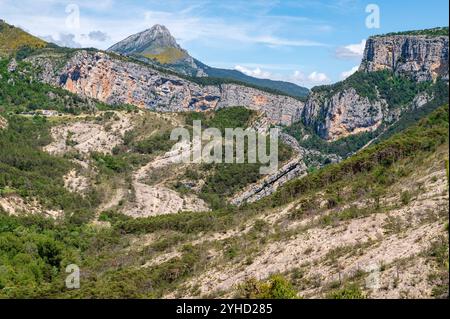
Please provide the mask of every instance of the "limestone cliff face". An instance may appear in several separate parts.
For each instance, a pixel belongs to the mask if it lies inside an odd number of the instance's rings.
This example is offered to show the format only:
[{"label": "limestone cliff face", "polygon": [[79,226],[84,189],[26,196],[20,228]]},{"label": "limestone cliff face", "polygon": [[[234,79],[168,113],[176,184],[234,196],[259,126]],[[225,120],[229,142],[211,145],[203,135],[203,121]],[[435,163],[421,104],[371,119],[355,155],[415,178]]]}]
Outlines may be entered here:
[{"label": "limestone cliff face", "polygon": [[75,94],[92,98],[111,104],[118,104],[122,103],[164,112],[202,111],[233,106],[244,106],[264,113],[271,124],[278,124],[289,125],[299,120],[304,106],[303,102],[290,97],[274,95],[253,88],[232,84],[227,84],[215,86],[202,86],[176,76],[163,73],[144,65],[118,59],[102,52],[92,52],[83,50],[78,52],[61,67],[52,59],[45,56],[35,56],[30,60],[34,64],[42,67],[41,79],[45,82],[64,88]]},{"label": "limestone cliff face", "polygon": [[355,89],[351,88],[328,97],[326,91],[312,93],[305,106],[303,116],[305,124],[314,127],[319,135],[324,138],[330,140],[335,140],[353,134],[375,130],[381,125],[384,115],[388,109],[387,103],[383,100],[371,101],[366,97],[362,97],[357,93]]},{"label": "limestone cliff face", "polygon": [[448,80],[449,71],[448,70],[449,66],[448,62],[449,56],[449,36],[438,36],[434,37],[428,36],[407,35],[401,36],[382,36],[369,38],[366,45],[364,57],[359,71],[364,71],[369,72],[383,70],[389,70],[393,71],[397,74],[410,76],[417,81],[427,81],[436,80],[439,76]]},{"label": "limestone cliff face", "polygon": [[[231,84],[220,85],[220,99],[218,103],[218,108],[240,105],[258,111],[263,111],[271,124],[278,124],[289,125],[299,120],[304,107],[304,103],[293,98],[286,96],[275,95],[260,91],[256,89],[244,86]],[[213,90],[215,87],[207,86],[205,90]]]},{"label": "limestone cliff face", "polygon": [[[307,125],[313,127],[320,136],[328,140],[335,140],[349,135],[376,130],[384,122],[391,123],[398,119],[406,109],[418,109],[434,98],[425,92],[419,92],[409,105],[390,105],[380,97],[380,88],[374,87],[379,97],[370,99],[362,96],[350,85],[335,85],[328,88],[313,89],[307,101],[302,114],[302,121]],[[364,55],[359,72],[374,72],[384,70],[389,70],[400,76],[405,76],[417,82],[434,81],[440,78],[448,81],[448,70],[449,46],[448,37],[442,36],[397,35],[393,36],[386,36],[372,37],[367,41]]]}]

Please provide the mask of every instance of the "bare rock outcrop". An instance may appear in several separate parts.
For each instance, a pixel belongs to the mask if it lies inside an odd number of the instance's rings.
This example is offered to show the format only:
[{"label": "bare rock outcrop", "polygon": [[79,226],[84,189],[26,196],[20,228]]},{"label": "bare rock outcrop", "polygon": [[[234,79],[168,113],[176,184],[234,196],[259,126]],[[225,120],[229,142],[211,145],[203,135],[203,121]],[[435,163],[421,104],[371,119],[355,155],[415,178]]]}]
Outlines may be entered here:
[{"label": "bare rock outcrop", "polygon": [[399,75],[407,75],[417,81],[431,81],[441,77],[448,80],[449,70],[449,36],[440,36],[397,35],[393,36],[380,36],[368,38],[360,71],[370,72],[384,70],[390,70]]},{"label": "bare rock outcrop", "polygon": [[94,152],[106,153],[110,154],[114,147],[123,143],[123,137],[125,132],[133,128],[133,124],[131,118],[127,115],[119,112],[115,112],[116,119],[111,120],[106,125],[97,123],[90,121],[80,121],[68,123],[53,127],[51,130],[53,142],[43,148],[45,151],[54,155],[62,155],[75,150],[77,153],[86,154]]},{"label": "bare rock outcrop", "polygon": [[97,99],[110,104],[127,104],[162,112],[202,111],[234,106],[244,106],[264,113],[272,124],[278,124],[289,125],[299,120],[305,103],[291,97],[275,95],[249,87],[233,84],[211,85],[203,86],[173,75],[163,73],[145,65],[123,60],[106,53],[81,50],[77,52],[60,68],[55,61],[44,55],[33,56],[29,61],[40,66],[42,71],[40,76],[43,81],[63,88],[78,95]]},{"label": "bare rock outcrop", "polygon": [[385,114],[388,110],[388,106],[385,100],[375,100],[371,101],[369,98],[360,96],[354,88],[349,88],[328,97],[328,92],[324,91],[312,93],[305,106],[303,117],[305,124],[313,126],[318,134],[322,137],[328,140],[335,140],[349,135],[376,130],[381,124]]},{"label": "bare rock outcrop", "polygon": [[12,58],[7,67],[7,71],[10,73],[15,72],[18,66],[16,59]]},{"label": "bare rock outcrop", "polygon": [[282,185],[295,178],[306,175],[307,169],[306,165],[302,162],[300,157],[297,157],[286,164],[274,174],[270,175],[257,183],[251,185],[235,196],[230,202],[234,205],[240,205],[244,203],[250,203],[255,202],[273,193]]},{"label": "bare rock outcrop", "polygon": [[[408,109],[416,109],[422,107],[434,98],[433,94],[423,91],[418,93],[410,102],[399,105],[389,105],[386,95],[392,94],[373,84],[374,96],[369,97],[352,83],[344,82],[332,86],[313,89],[306,103],[301,116],[303,123],[313,128],[322,138],[332,141],[348,136],[364,132],[373,132],[384,123],[394,123]],[[448,72],[449,45],[448,36],[401,35],[371,37],[367,42],[363,59],[359,71],[364,72],[374,72],[388,70],[399,76],[405,76],[416,82],[435,81],[440,78],[448,81]]]}]

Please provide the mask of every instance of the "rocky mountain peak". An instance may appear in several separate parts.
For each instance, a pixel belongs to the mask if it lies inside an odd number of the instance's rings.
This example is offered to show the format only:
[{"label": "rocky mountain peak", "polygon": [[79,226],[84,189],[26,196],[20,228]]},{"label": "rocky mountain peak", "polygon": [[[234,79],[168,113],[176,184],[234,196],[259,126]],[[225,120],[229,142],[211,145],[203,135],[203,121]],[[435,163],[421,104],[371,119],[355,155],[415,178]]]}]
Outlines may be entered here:
[{"label": "rocky mountain peak", "polygon": [[151,28],[139,33],[132,35],[116,44],[107,50],[114,52],[127,55],[134,54],[159,54],[163,51],[169,48],[181,50],[181,48],[177,43],[175,39],[167,28],[163,25],[156,24]]},{"label": "rocky mountain peak", "polygon": [[142,32],[133,35],[112,46],[108,51],[128,56],[132,56],[137,59],[146,63],[160,67],[185,75],[197,77],[211,77],[220,78],[237,81],[255,86],[272,89],[297,97],[305,97],[308,93],[308,89],[299,86],[295,84],[281,81],[274,81],[266,79],[255,78],[244,74],[236,70],[229,70],[216,68],[208,66],[190,56],[188,52],[180,47],[165,25],[156,24],[152,27]]},{"label": "rocky mountain peak", "polygon": [[148,41],[153,43],[155,45],[162,46],[160,47],[165,47],[180,48],[175,39],[171,34],[167,27],[163,26],[165,25],[156,24],[151,28],[146,31],[148,32],[144,32],[143,37],[147,36],[148,37]]}]

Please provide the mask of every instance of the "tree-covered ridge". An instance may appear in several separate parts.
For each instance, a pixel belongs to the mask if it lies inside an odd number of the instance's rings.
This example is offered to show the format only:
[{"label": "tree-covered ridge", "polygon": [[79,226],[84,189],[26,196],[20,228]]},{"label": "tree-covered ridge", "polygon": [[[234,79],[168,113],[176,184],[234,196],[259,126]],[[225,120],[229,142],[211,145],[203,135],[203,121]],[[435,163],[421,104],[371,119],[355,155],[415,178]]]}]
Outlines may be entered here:
[{"label": "tree-covered ridge", "polygon": [[373,72],[357,72],[352,75],[343,81],[330,85],[319,86],[312,89],[312,92],[322,94],[328,98],[339,92],[352,88],[362,97],[366,97],[371,101],[383,99],[392,107],[396,107],[405,105],[411,103],[417,94],[430,89],[434,85],[430,82],[417,82],[404,76],[398,76],[388,70]]},{"label": "tree-covered ridge", "polygon": [[368,148],[338,164],[331,165],[317,172],[312,173],[305,178],[291,181],[281,188],[271,197],[263,199],[261,203],[269,202],[273,205],[280,205],[294,199],[296,195],[314,189],[322,188],[331,183],[340,180],[346,179],[355,174],[371,171],[377,167],[387,168],[400,159],[413,155],[419,152],[432,152],[439,146],[449,141],[449,107],[446,105],[436,110],[428,117],[423,119],[416,125],[414,125],[382,142]]},{"label": "tree-covered ridge", "polygon": [[427,36],[431,37],[442,36],[449,36],[449,28],[448,26],[446,27],[438,27],[429,29],[417,30],[406,31],[398,32],[393,32],[381,35],[377,35],[373,37],[401,36]]},{"label": "tree-covered ridge", "polygon": [[17,50],[23,47],[38,48],[44,48],[47,44],[46,42],[38,38],[33,36],[19,28],[10,25],[0,19],[0,56],[7,56],[13,53]]},{"label": "tree-covered ridge", "polygon": [[[249,185],[256,182],[261,179],[260,167],[265,165],[261,163],[249,163],[246,161],[242,163],[229,164],[225,163],[215,164],[216,163],[198,165],[192,169],[188,169],[185,174],[186,178],[193,181],[204,180],[204,184],[199,195],[204,200],[209,203],[212,208],[217,209],[227,206],[227,198]],[[250,126],[252,120],[256,116],[255,112],[244,107],[239,107],[225,108],[221,109],[216,112],[202,113],[190,113],[186,114],[186,123],[190,125],[196,120],[200,120],[204,127],[216,128],[220,130],[223,136],[225,136],[225,129],[246,128]],[[292,157],[294,151],[279,140],[278,149],[278,154],[279,162],[284,163]],[[247,158],[247,153],[248,143],[244,143],[245,152],[244,157]],[[268,140],[267,148],[270,142]]]}]

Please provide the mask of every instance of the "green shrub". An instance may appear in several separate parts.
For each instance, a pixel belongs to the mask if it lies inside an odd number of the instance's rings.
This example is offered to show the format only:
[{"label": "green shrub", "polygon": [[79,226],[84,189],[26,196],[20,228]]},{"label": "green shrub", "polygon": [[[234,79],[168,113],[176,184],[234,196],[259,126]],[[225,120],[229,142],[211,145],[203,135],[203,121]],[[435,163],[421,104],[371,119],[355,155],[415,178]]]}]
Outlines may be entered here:
[{"label": "green shrub", "polygon": [[403,191],[401,194],[401,203],[404,205],[410,204],[409,203],[411,199],[411,194],[407,191]]},{"label": "green shrub", "polygon": [[157,134],[143,140],[136,142],[133,146],[134,151],[143,154],[152,154],[156,152],[164,152],[169,151],[176,141],[170,141],[170,135],[169,131],[161,134]]},{"label": "green shrub", "polygon": [[349,284],[344,287],[344,288],[336,290],[331,292],[327,295],[327,299],[365,299],[366,297],[362,290],[361,289],[357,284]]},{"label": "green shrub", "polygon": [[114,156],[106,154],[97,153],[93,153],[92,156],[96,163],[101,166],[118,173],[124,172],[129,169],[129,166],[126,160],[118,156]]},{"label": "green shrub", "polygon": [[247,299],[294,299],[298,298],[297,293],[287,279],[280,275],[273,275],[266,281],[258,281],[253,278],[248,280],[242,284],[238,287],[238,291],[239,297]]}]

